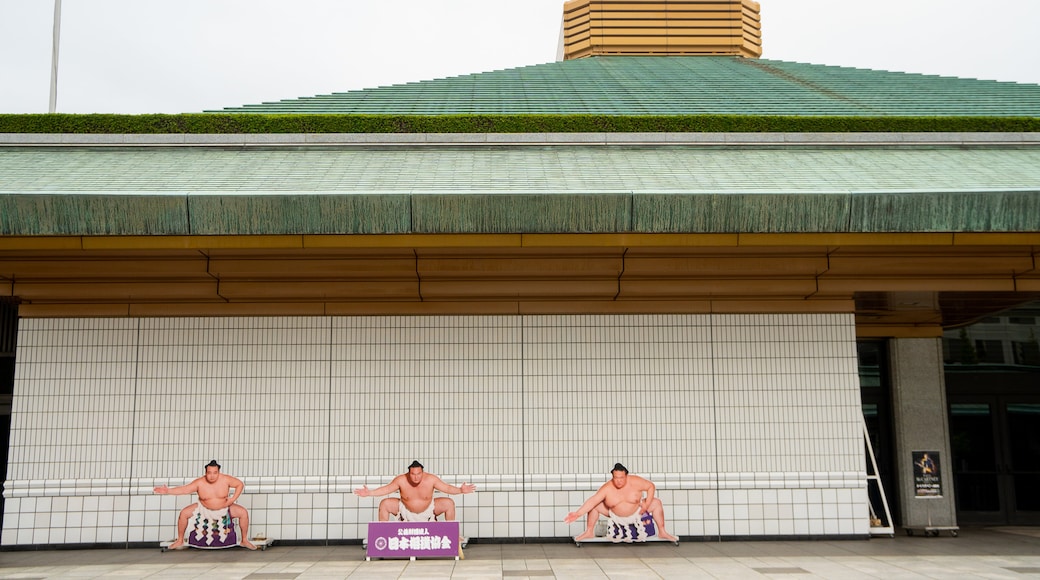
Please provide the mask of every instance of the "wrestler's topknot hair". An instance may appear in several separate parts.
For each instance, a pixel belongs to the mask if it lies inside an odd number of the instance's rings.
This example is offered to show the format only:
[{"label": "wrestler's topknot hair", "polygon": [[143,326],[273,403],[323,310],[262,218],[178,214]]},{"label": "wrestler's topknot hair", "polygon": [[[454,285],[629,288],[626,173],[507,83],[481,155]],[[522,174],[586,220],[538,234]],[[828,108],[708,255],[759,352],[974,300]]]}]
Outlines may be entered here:
[{"label": "wrestler's topknot hair", "polygon": [[421,463],[416,460],[409,465],[409,469],[415,468],[417,467],[421,469],[424,469],[424,467]]},{"label": "wrestler's topknot hair", "polygon": [[627,468],[621,464],[616,462],[614,466],[611,470],[611,474],[612,473],[616,471],[621,471],[625,473],[627,475],[629,472]]},{"label": "wrestler's topknot hair", "polygon": [[215,459],[213,460],[212,460],[205,466],[206,468],[211,467],[217,467],[218,471],[221,468],[220,463],[219,465]]}]

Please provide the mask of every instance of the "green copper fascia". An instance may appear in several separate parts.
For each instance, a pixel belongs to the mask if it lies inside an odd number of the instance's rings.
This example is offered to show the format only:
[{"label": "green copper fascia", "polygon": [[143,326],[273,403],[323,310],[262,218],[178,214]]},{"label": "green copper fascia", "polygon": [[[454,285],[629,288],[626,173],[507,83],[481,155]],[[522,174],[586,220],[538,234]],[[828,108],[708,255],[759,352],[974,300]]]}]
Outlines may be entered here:
[{"label": "green copper fascia", "polygon": [[247,234],[281,235],[292,234],[391,234],[410,233],[410,195],[310,195],[255,195],[233,196],[207,195],[190,196],[187,201],[191,214],[191,232],[198,235]]},{"label": "green copper fascia", "polygon": [[804,194],[687,194],[651,193],[506,194],[253,195],[226,196],[212,195],[0,195],[0,235],[14,236],[121,235],[236,235],[534,233],[657,233],[1040,232],[1040,190],[1003,192],[920,192]]},{"label": "green copper fascia", "polygon": [[588,194],[470,194],[462,195],[428,194],[412,196],[414,233],[579,233],[628,231],[632,220],[630,195],[614,193]]},{"label": "green copper fascia", "polygon": [[791,233],[814,232],[843,232],[847,227],[850,209],[849,195],[831,194],[715,194],[703,195],[661,194],[639,194],[633,198],[633,231],[651,233],[759,233],[776,232]]},{"label": "green copper fascia", "polygon": [[0,196],[0,235],[182,235],[190,233],[186,199],[182,196],[78,195],[29,195],[9,194]]},{"label": "green copper fascia", "polygon": [[921,192],[884,194],[874,193],[853,195],[849,227],[849,231],[858,232],[1040,232],[1040,190],[1015,192]]}]

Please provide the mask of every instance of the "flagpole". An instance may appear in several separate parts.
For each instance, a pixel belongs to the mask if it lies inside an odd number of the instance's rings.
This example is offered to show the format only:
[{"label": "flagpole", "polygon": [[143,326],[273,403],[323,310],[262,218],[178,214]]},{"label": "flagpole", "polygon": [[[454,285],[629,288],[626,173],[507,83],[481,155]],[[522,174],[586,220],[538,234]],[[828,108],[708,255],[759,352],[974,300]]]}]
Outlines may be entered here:
[{"label": "flagpole", "polygon": [[61,6],[61,0],[55,0],[54,9],[53,38],[52,54],[51,77],[49,107],[48,113],[56,113],[58,64],[59,58],[60,32]]}]

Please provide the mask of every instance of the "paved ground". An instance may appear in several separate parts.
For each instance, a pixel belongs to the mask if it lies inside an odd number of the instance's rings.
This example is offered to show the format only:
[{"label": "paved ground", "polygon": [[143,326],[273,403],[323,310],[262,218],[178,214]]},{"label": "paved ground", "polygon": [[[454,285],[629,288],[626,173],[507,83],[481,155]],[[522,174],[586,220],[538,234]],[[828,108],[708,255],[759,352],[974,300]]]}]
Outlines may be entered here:
[{"label": "paved ground", "polygon": [[365,561],[361,546],[304,547],[276,545],[264,551],[252,552],[238,548],[211,551],[189,550],[162,553],[157,549],[112,549],[0,552],[0,578],[44,579],[135,578],[164,579],[207,578],[265,580],[421,578],[426,579],[540,579],[633,578],[644,580],[659,578],[687,579],[692,578],[742,579],[751,578],[796,579],[807,578],[850,579],[996,578],[1017,579],[1040,578],[1040,528],[962,528],[958,537],[895,536],[859,541],[684,542],[677,546],[665,543],[638,545],[587,544],[579,548],[567,543],[529,544],[469,544],[463,560],[399,560]]}]

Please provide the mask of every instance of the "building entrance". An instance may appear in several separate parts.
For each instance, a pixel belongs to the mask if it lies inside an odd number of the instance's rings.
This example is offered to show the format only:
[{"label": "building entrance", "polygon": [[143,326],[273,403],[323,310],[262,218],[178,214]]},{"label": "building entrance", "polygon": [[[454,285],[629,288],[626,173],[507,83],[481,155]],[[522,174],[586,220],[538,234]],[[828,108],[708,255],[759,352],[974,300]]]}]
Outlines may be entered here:
[{"label": "building entrance", "polygon": [[971,396],[959,395],[950,398],[950,423],[954,481],[959,520],[963,523],[1033,525],[1040,524],[1040,396]]},{"label": "building entrance", "polygon": [[[884,341],[858,341],[857,345],[862,406],[866,428],[875,456],[880,485],[868,484],[868,493],[870,504],[876,513],[882,514],[884,502],[887,499],[891,514],[898,518],[899,504],[892,451],[894,447],[890,390],[890,384],[888,380],[887,355]],[[873,470],[867,457],[866,464],[867,473],[871,474]],[[884,526],[895,526],[898,522],[882,521]],[[881,487],[887,492],[884,500],[881,496]]]},{"label": "building entrance", "polygon": [[944,338],[945,378],[950,417],[950,438],[958,520],[965,523],[1040,525],[1040,342],[1040,303],[1035,302],[982,320],[970,326],[946,331]]}]

